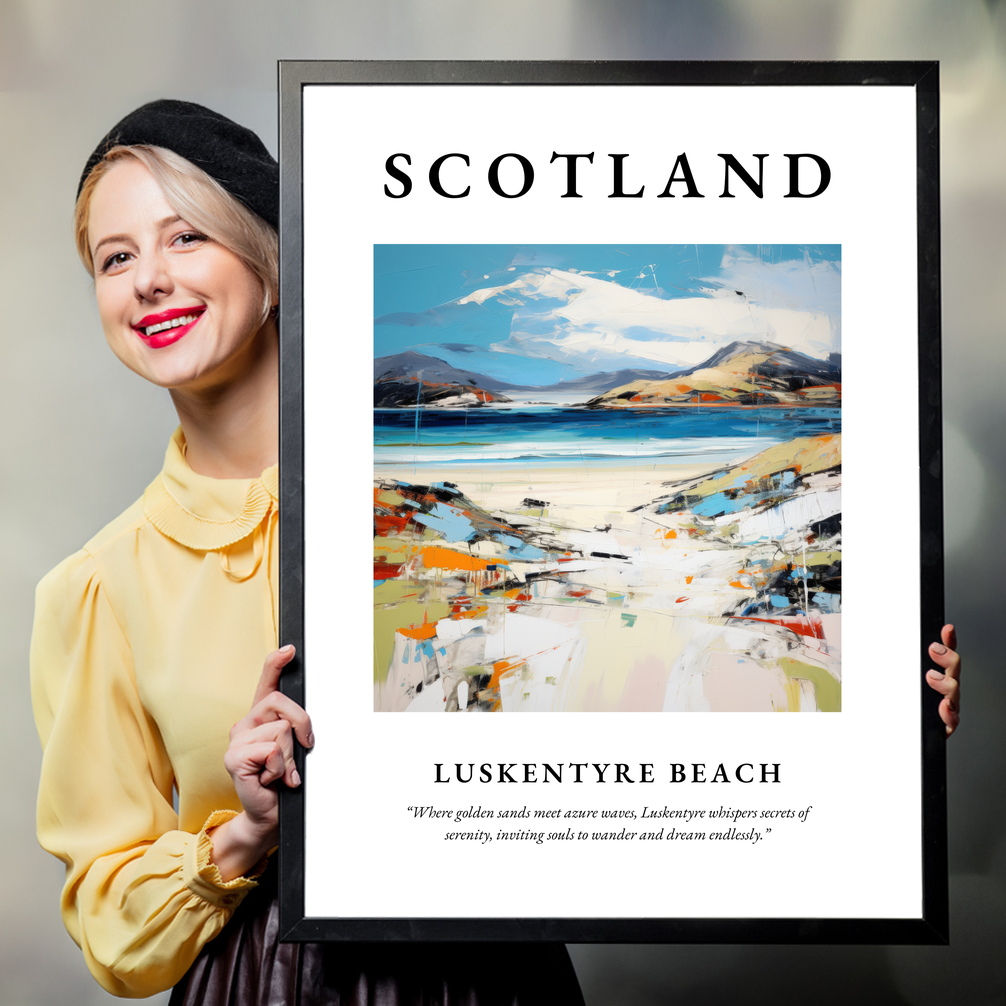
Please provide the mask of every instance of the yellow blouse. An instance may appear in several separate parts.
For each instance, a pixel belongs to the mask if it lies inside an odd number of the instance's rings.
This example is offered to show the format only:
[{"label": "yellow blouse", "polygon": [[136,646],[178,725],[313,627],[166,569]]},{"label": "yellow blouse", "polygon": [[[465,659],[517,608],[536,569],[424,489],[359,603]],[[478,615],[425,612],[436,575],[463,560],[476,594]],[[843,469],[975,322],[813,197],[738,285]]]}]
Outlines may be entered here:
[{"label": "yellow blouse", "polygon": [[31,654],[32,695],[36,722],[44,750],[37,814],[39,842],[67,865],[61,903],[65,926],[83,951],[89,969],[103,988],[119,996],[144,997],[171,987],[183,976],[204,944],[217,935],[255,881],[242,877],[226,883],[209,859],[211,846],[206,830],[236,814],[241,807],[223,762],[230,727],[248,712],[265,655],[276,646],[278,585],[277,526],[278,468],[272,467],[255,480],[218,480],[194,474],[184,459],[184,440],[179,429],[170,441],[163,469],[138,502],[45,577],[38,586]]}]

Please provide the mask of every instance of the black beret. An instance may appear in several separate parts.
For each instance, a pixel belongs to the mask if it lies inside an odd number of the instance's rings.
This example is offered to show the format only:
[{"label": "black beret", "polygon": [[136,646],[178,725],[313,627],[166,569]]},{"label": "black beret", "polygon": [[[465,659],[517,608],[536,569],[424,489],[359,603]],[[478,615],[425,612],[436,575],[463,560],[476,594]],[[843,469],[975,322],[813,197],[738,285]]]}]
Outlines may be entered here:
[{"label": "black beret", "polygon": [[144,105],[127,115],[109,131],[89,158],[80,179],[78,196],[89,173],[113,146],[149,145],[169,149],[199,167],[252,211],[276,228],[279,217],[279,166],[255,133],[228,118],[198,104],[174,99],[161,99]]}]

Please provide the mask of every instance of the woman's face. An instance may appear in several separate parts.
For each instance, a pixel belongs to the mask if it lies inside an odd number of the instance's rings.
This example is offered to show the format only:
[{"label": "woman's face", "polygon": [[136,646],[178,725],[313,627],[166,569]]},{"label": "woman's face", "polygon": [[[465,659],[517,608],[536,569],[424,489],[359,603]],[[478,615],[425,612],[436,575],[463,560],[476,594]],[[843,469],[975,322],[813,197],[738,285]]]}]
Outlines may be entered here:
[{"label": "woman's face", "polygon": [[237,255],[191,227],[172,210],[155,179],[144,165],[128,157],[113,164],[95,186],[89,210],[88,239],[94,263],[97,303],[107,341],[120,360],[137,374],[162,387],[197,392],[237,380],[256,355],[254,344],[260,330],[263,290],[258,277]]}]

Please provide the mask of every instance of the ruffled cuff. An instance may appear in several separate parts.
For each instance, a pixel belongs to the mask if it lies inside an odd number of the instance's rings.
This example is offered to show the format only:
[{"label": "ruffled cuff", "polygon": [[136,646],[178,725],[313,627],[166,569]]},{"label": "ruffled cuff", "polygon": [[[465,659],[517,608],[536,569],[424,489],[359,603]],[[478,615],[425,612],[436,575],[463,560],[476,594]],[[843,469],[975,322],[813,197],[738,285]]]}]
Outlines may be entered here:
[{"label": "ruffled cuff", "polygon": [[267,855],[247,875],[224,881],[217,866],[211,861],[212,843],[208,831],[236,817],[239,812],[232,810],[213,811],[194,841],[187,843],[183,857],[183,878],[187,887],[201,898],[222,909],[232,910],[238,906],[249,891],[257,886],[256,878],[262,874],[268,865]]}]

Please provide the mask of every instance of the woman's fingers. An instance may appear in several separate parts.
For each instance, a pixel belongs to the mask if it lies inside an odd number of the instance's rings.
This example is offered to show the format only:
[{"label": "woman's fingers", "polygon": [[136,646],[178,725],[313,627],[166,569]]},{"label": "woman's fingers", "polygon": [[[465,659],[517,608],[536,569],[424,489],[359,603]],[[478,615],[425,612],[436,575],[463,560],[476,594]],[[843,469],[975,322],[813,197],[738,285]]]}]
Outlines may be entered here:
[{"label": "woman's fingers", "polygon": [[292,644],[271,652],[266,658],[250,712],[232,730],[232,738],[236,731],[250,728],[267,721],[280,718],[288,720],[292,725],[301,744],[305,747],[313,747],[314,739],[310,717],[301,706],[278,690],[278,684],[283,669],[293,658],[296,652]]},{"label": "woman's fingers", "polygon": [[929,655],[943,670],[946,674],[955,679],[959,678],[961,663],[960,655],[956,652],[957,642],[955,626],[948,624],[941,631],[941,642],[929,644]]},{"label": "woman's fingers", "polygon": [[262,740],[230,747],[225,755],[224,762],[227,770],[235,780],[236,785],[241,781],[250,782],[256,779],[259,786],[267,786],[283,776],[286,764],[280,744],[273,740]]},{"label": "woman's fingers", "polygon": [[302,746],[311,747],[314,742],[310,718],[302,707],[277,689],[282,670],[296,654],[293,646],[286,646],[269,654],[265,660],[251,710],[230,730],[230,743],[225,758],[225,766],[234,780],[242,806],[260,816],[274,813],[275,794],[267,794],[263,789],[281,779],[291,788],[300,787],[301,781],[295,762],[293,736],[297,736]]},{"label": "woman's fingers", "polygon": [[945,726],[948,738],[955,730],[960,723],[960,715],[958,702],[959,688],[957,682],[931,669],[927,674],[927,680],[930,686],[945,696],[938,706],[939,715]]},{"label": "woman's fingers", "polygon": [[260,722],[281,718],[290,723],[302,745],[309,748],[314,746],[314,739],[310,717],[303,708],[289,697],[277,691],[269,694],[250,714]]},{"label": "woman's fingers", "polygon": [[946,674],[955,679],[959,678],[961,659],[959,654],[954,650],[940,643],[932,643],[929,648],[929,654],[931,658]]},{"label": "woman's fingers", "polygon": [[284,777],[287,763],[280,745],[274,743],[264,763],[259,778],[261,785],[266,786]]},{"label": "woman's fingers", "polygon": [[927,680],[931,687],[949,700],[951,706],[956,712],[958,709],[959,682],[955,678],[936,670],[932,669],[927,672]]},{"label": "woman's fingers", "polygon": [[946,727],[947,736],[951,735],[958,726],[960,718],[960,684],[961,658],[956,651],[957,641],[954,625],[947,624],[941,631],[941,642],[931,644],[929,648],[929,656],[942,670],[930,669],[926,676],[928,685],[944,696],[939,706],[939,714]]},{"label": "woman's fingers", "polygon": [[292,660],[296,652],[294,645],[287,645],[270,653],[265,660],[260,678],[252,704],[253,708],[270,693],[276,691],[283,668]]},{"label": "woman's fingers", "polygon": [[[237,752],[239,757],[245,757],[244,753],[254,751],[257,759],[259,781],[263,786],[282,778],[287,786],[294,788],[300,785],[301,780],[295,764],[291,725],[284,719],[275,719],[258,725],[239,734],[232,739],[231,749]],[[272,755],[273,749],[278,753],[278,761]],[[270,746],[268,751],[263,745]]]},{"label": "woman's fingers", "polygon": [[940,716],[945,725],[946,733],[948,737],[953,734],[960,722],[960,716],[958,711],[950,705],[949,700],[945,698],[940,704],[939,709]]},{"label": "woman's fingers", "polygon": [[275,691],[268,694],[251,709],[249,713],[232,728],[231,737],[265,723],[281,720],[287,721],[293,728],[301,744],[305,747],[313,747],[314,743],[311,720],[303,708],[283,693]]},{"label": "woman's fingers", "polygon": [[950,649],[956,651],[958,647],[955,626],[951,624],[946,624],[941,631],[941,637],[942,643]]},{"label": "woman's fingers", "polygon": [[927,684],[944,697],[939,705],[939,714],[946,727],[946,733],[949,737],[959,724],[959,681],[947,674],[932,669],[927,672]]},{"label": "woman's fingers", "polygon": [[[313,745],[310,719],[301,707],[278,690],[280,676],[295,654],[294,646],[286,646],[269,654],[265,660],[251,710],[230,730],[230,742],[224,757],[224,764],[232,779],[245,816],[233,819],[250,821],[257,834],[268,835],[267,845],[272,845],[278,828],[278,795],[274,783],[283,780],[288,787],[300,787],[301,780],[295,764],[293,739],[295,732],[305,746]],[[214,833],[226,831],[225,825]]]}]

